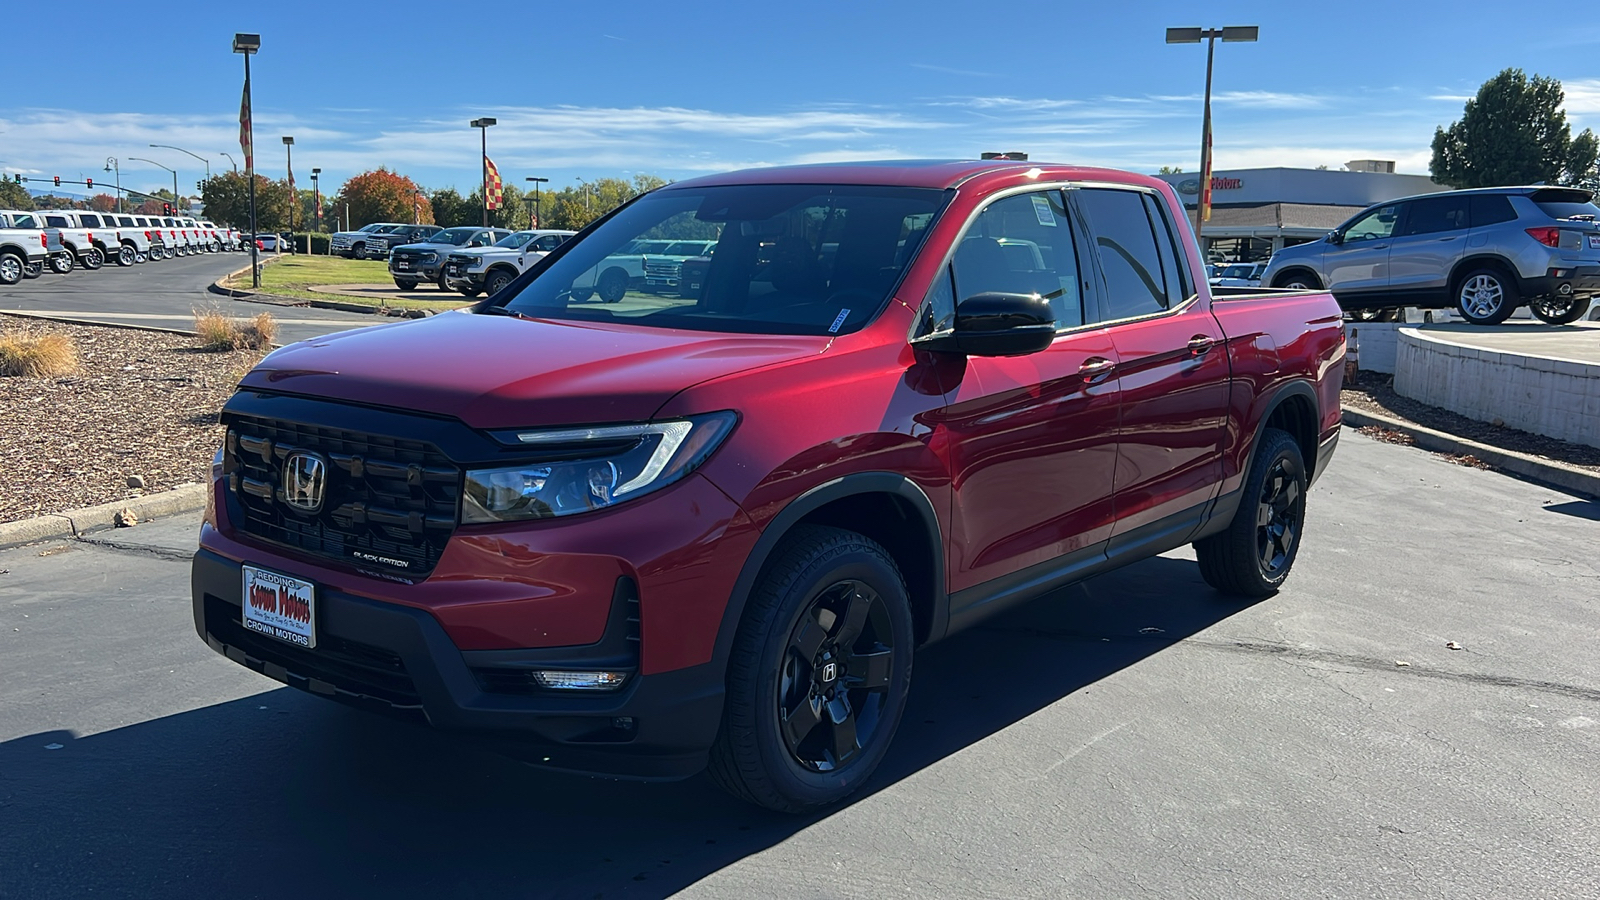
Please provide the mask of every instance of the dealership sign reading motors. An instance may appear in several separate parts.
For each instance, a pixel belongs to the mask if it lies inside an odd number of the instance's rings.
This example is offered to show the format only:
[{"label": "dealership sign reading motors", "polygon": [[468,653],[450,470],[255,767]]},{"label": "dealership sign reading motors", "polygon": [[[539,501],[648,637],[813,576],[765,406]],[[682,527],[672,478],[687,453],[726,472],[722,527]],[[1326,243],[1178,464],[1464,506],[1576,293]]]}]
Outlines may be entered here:
[{"label": "dealership sign reading motors", "polygon": [[[1213,177],[1211,183],[1212,191],[1242,189],[1243,185],[1242,179],[1229,177]],[[1179,183],[1177,188],[1180,193],[1192,195],[1200,193],[1200,179],[1189,179]]]}]

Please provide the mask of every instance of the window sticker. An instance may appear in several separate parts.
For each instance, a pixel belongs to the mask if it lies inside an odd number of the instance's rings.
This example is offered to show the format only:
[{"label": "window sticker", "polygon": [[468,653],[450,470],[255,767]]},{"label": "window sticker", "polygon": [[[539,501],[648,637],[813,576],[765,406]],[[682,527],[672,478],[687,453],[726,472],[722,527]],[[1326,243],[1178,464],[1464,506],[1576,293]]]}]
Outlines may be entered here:
[{"label": "window sticker", "polygon": [[851,311],[848,307],[840,311],[828,330],[830,334],[837,333],[841,326],[845,322]]},{"label": "window sticker", "polygon": [[1037,219],[1040,225],[1050,227],[1055,227],[1057,223],[1047,198],[1036,194],[1031,197],[1032,202]]}]

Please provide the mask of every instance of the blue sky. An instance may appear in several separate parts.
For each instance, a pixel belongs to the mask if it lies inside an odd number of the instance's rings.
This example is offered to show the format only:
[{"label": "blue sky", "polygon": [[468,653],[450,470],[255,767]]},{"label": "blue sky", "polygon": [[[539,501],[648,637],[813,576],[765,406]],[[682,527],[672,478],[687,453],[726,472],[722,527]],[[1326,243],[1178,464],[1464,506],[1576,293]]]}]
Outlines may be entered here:
[{"label": "blue sky", "polygon": [[1214,101],[1216,167],[1340,165],[1353,158],[1394,159],[1405,172],[1426,173],[1432,131],[1454,119],[1481,82],[1510,65],[1563,80],[1573,128],[1600,127],[1600,17],[1569,14],[1509,28],[1505,3],[1215,3],[1198,16],[1192,3],[1060,4],[947,2],[669,3],[412,2],[243,4],[168,0],[161,15],[118,16],[115,26],[62,30],[45,39],[9,41],[4,59],[12,90],[0,99],[0,171],[101,181],[107,156],[121,158],[124,186],[147,190],[171,185],[171,175],[128,157],[146,157],[178,169],[185,191],[204,173],[200,161],[149,143],[174,144],[210,158],[214,172],[240,159],[236,123],[243,62],[229,50],[234,31],[260,32],[264,47],[253,63],[258,170],[283,176],[282,134],[294,134],[297,183],[309,188],[309,169],[320,165],[326,193],[354,174],[384,164],[430,187],[474,188],[478,170],[475,116],[495,116],[489,150],[508,182],[539,174],[561,184],[645,172],[676,179],[739,167],[836,159],[975,156],[982,150],[1027,150],[1035,158],[1152,171],[1163,164],[1197,169],[1204,47],[1163,44],[1167,25],[1260,24],[1260,43],[1218,45]]}]

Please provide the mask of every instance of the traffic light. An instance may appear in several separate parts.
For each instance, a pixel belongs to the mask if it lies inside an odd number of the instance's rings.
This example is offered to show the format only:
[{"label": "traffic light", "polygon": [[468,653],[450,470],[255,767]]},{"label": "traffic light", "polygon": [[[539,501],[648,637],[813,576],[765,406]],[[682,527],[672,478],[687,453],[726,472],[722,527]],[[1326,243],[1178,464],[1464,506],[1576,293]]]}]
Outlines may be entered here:
[{"label": "traffic light", "polygon": [[59,187],[61,183],[61,179],[60,176],[54,176],[53,178],[55,186]]},{"label": "traffic light", "polygon": [[93,184],[92,177],[86,177],[85,184],[87,189],[92,189]]},{"label": "traffic light", "polygon": [[163,202],[163,216],[172,216],[172,204],[169,202]]}]

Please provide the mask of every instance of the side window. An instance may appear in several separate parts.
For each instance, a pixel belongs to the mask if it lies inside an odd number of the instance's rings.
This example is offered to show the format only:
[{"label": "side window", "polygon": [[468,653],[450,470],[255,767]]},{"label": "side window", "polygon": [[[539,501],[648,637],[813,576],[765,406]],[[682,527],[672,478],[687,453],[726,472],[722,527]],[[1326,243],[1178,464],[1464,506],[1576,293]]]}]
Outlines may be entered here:
[{"label": "side window", "polygon": [[1393,235],[1399,216],[1400,208],[1399,204],[1390,204],[1371,210],[1357,219],[1344,229],[1343,236],[1345,243],[1358,243],[1364,241],[1386,239]]},{"label": "side window", "polygon": [[1517,216],[1507,196],[1502,194],[1488,194],[1486,195],[1471,195],[1469,205],[1471,227],[1478,228],[1515,220]]},{"label": "side window", "polygon": [[1462,230],[1468,228],[1468,202],[1466,197],[1446,195],[1409,201],[1404,225],[1396,232],[1396,236],[1422,235]]},{"label": "side window", "polygon": [[1109,318],[1113,320],[1157,313],[1170,307],[1169,288],[1153,224],[1143,199],[1143,192],[1117,189],[1088,188],[1078,191],[1080,202],[1095,238],[1095,247],[1106,281],[1106,305]]},{"label": "side window", "polygon": [[557,235],[547,235],[539,238],[535,243],[534,249],[543,252],[548,252],[557,248],[562,242],[561,236]]},{"label": "side window", "polygon": [[987,292],[1037,294],[1050,301],[1058,329],[1077,327],[1085,323],[1071,222],[1059,191],[1050,190],[1012,196],[990,204],[973,220],[953,258],[955,297],[964,298]]},{"label": "side window", "polygon": [[98,217],[86,214],[80,214],[79,218],[80,226],[88,228],[95,228],[100,227]]},{"label": "side window", "polygon": [[49,227],[62,228],[66,228],[71,227],[66,218],[62,216],[46,216],[45,221]]}]

